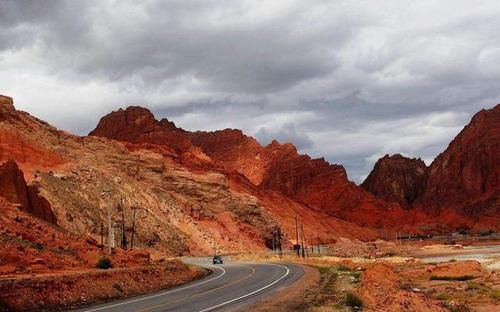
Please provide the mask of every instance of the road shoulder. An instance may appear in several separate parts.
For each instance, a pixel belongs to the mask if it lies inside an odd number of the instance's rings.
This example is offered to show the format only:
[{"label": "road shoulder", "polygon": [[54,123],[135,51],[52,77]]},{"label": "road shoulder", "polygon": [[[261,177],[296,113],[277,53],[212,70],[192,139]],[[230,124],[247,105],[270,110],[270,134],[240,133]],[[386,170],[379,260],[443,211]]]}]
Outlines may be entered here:
[{"label": "road shoulder", "polygon": [[245,309],[246,311],[261,312],[286,311],[297,311],[304,304],[306,291],[318,285],[320,279],[320,275],[317,269],[304,265],[294,264],[301,267],[304,271],[304,275],[296,282],[289,286],[279,288],[276,293],[260,302]]}]

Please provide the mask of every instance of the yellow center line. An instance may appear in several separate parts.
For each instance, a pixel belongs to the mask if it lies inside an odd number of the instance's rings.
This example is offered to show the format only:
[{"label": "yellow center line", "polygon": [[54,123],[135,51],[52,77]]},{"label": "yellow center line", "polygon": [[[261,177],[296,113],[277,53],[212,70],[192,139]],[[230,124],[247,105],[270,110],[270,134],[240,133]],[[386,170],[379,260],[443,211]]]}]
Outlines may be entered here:
[{"label": "yellow center line", "polygon": [[[215,288],[190,296],[189,299],[196,297],[222,289],[226,288],[240,282],[249,278],[255,275],[256,270],[253,268],[249,266],[251,270],[251,273],[239,279],[232,282]],[[160,303],[160,304],[149,307],[148,308],[135,311],[136,312],[143,312],[150,311],[157,308],[174,303],[179,302],[186,299],[187,298],[183,298],[179,299],[166,302]]]}]

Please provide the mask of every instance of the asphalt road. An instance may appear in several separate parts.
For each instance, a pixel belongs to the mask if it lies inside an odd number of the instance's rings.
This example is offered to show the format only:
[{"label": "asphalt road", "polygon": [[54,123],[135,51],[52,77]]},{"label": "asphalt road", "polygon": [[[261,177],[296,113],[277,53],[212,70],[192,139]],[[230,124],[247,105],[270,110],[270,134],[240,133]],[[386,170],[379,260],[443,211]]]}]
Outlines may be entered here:
[{"label": "asphalt road", "polygon": [[301,267],[290,264],[235,263],[228,262],[223,265],[212,265],[208,259],[190,259],[185,262],[202,266],[214,271],[205,278],[179,287],[173,288],[155,293],[86,308],[76,311],[87,312],[109,311],[118,312],[145,312],[176,311],[197,312],[220,311],[243,311],[250,306],[275,293],[279,288],[288,286],[299,280],[305,274]]}]

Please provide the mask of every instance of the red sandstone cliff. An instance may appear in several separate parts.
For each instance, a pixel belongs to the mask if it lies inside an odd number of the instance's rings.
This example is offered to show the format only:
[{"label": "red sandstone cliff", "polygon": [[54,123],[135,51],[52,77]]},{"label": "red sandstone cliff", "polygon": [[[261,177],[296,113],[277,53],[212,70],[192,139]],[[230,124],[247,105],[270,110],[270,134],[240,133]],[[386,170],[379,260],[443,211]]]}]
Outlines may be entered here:
[{"label": "red sandstone cliff", "polygon": [[183,130],[176,127],[174,123],[170,122],[166,119],[162,119],[161,121],[157,121],[149,110],[141,107],[130,107],[125,110],[121,109],[115,112],[110,113],[101,119],[97,127],[88,135],[111,138],[116,140],[127,141],[133,143],[149,143],[167,145],[177,152],[185,152],[191,150],[193,146]]},{"label": "red sandstone cliff", "polygon": [[386,156],[378,161],[367,179],[363,182],[362,187],[374,194],[377,198],[400,203],[411,210],[421,210],[429,215],[428,222],[433,219],[439,219],[441,223],[454,224],[458,227],[471,227],[471,220],[475,220],[484,227],[498,228],[500,222],[500,104],[490,110],[480,110],[449,145],[447,149],[434,160],[430,167],[426,167],[424,163],[420,160],[406,158],[399,155]]},{"label": "red sandstone cliff", "polygon": [[0,197],[2,197],[14,204],[18,204],[22,210],[27,212],[50,223],[55,224],[57,223],[56,217],[52,211],[49,203],[46,199],[39,195],[37,187],[32,185],[28,186],[25,181],[23,173],[14,161],[8,161],[0,166]]},{"label": "red sandstone cliff", "polygon": [[396,202],[407,208],[424,193],[427,181],[428,173],[428,169],[424,162],[420,159],[411,159],[397,154],[392,156],[386,155],[377,161],[372,171],[361,185],[361,187],[375,195],[377,197],[390,202]]},{"label": "red sandstone cliff", "polygon": [[477,218],[482,215],[489,215],[497,218],[500,214],[500,104],[493,108],[478,112],[469,123],[450,144],[447,149],[436,158],[430,167],[429,179],[426,190],[421,200],[422,204],[429,207],[451,208],[468,216]]}]

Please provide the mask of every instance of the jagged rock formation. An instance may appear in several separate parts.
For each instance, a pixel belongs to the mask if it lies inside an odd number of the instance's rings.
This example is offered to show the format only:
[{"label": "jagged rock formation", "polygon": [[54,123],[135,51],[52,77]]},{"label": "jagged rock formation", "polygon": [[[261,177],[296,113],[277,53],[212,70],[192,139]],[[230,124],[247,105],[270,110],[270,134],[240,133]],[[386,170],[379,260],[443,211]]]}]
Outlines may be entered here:
[{"label": "jagged rock formation", "polygon": [[14,204],[18,204],[22,210],[31,214],[52,224],[56,224],[57,220],[48,201],[40,195],[36,186],[32,185],[28,186],[25,181],[23,173],[14,161],[8,161],[0,166],[0,197],[2,197]]},{"label": "jagged rock formation", "polygon": [[428,169],[424,162],[420,159],[411,159],[397,154],[392,156],[386,155],[377,161],[372,171],[361,185],[366,190],[372,193],[377,197],[390,202],[396,202],[405,207],[409,207],[424,193],[427,181],[428,173]]},{"label": "jagged rock formation", "polygon": [[[379,198],[400,203],[408,208],[421,209],[434,218],[439,218],[444,223],[454,223],[462,227],[473,227],[471,220],[477,221],[484,227],[498,228],[500,222],[500,104],[491,109],[478,112],[467,126],[461,131],[444,152],[439,155],[428,168],[421,160],[408,159],[399,155],[387,156],[379,160],[362,186]],[[456,216],[463,216],[459,221]]]},{"label": "jagged rock formation", "polygon": [[482,215],[490,215],[497,218],[500,214],[500,104],[491,109],[478,112],[472,119],[470,124],[466,126],[450,144],[447,149],[436,158],[430,167],[430,172],[426,190],[422,198],[422,203],[429,206],[442,208],[451,208],[471,217],[477,218]]},{"label": "jagged rock formation", "polygon": [[[214,242],[220,251],[231,252],[263,249],[270,244],[272,229],[276,226],[281,227],[286,243],[294,243],[295,217],[299,217],[307,231],[311,231],[324,243],[331,242],[340,237],[370,239],[380,236],[381,231],[402,229],[410,232],[450,231],[458,226],[498,228],[500,221],[492,215],[491,200],[498,193],[494,183],[498,176],[498,165],[490,160],[483,160],[496,175],[480,175],[485,191],[480,202],[487,206],[476,219],[467,218],[445,205],[437,210],[426,204],[426,198],[433,202],[436,195],[410,196],[414,209],[405,210],[396,202],[391,203],[377,197],[349,181],[343,167],[299,154],[293,145],[274,142],[265,147],[239,130],[228,129],[214,132],[189,132],[179,128],[166,119],[159,121],[147,109],[136,107],[120,110],[102,118],[97,128],[87,137],[77,137],[59,130],[25,113],[16,111],[10,100],[5,100],[0,107],[0,163],[12,158],[24,172],[26,179],[38,187],[39,192],[50,204],[59,226],[77,235],[89,235],[99,241],[102,226],[106,224],[108,211],[113,213],[116,224],[120,224],[119,205],[124,207],[126,230],[130,235],[133,210],[138,211],[136,244],[169,250],[170,254],[204,254],[213,252]],[[487,144],[472,148],[484,149],[493,161],[497,159],[498,143],[489,140]],[[439,170],[433,172],[437,179]]]},{"label": "jagged rock formation", "polygon": [[0,96],[0,110],[3,111],[7,112],[8,111],[13,111],[15,110],[13,102],[13,98],[1,95]]},{"label": "jagged rock formation", "polygon": [[[162,123],[151,118],[150,112],[145,109],[138,116],[148,115],[147,121],[152,125],[139,127],[135,126],[147,119],[145,118],[135,121],[129,118],[127,123],[121,123],[126,129],[119,134],[107,129],[112,127],[117,119],[124,120],[139,108],[131,107],[125,110],[114,112],[102,118],[96,130],[92,131],[90,135],[101,135],[113,139],[119,139],[131,142],[137,142],[161,144],[168,147],[171,143],[170,137],[174,136],[184,141],[189,140],[194,147],[186,150],[198,150],[198,155],[202,155],[208,159],[212,168],[222,168],[227,171],[239,173],[249,180],[254,186],[266,191],[278,192],[292,199],[308,206],[310,210],[314,210],[365,226],[382,227],[385,223],[390,224],[391,218],[384,216],[384,211],[390,210],[397,215],[400,209],[397,205],[390,205],[381,200],[376,199],[373,195],[361,189],[347,179],[347,175],[343,166],[330,164],[323,159],[312,159],[306,155],[300,155],[291,143],[281,144],[275,141],[264,147],[253,138],[245,135],[240,130],[228,129],[212,132],[190,132],[174,127],[172,123]],[[155,127],[155,136],[150,135],[152,127]]]},{"label": "jagged rock formation", "polygon": [[384,216],[384,212],[391,210],[397,213],[400,208],[377,199],[371,194],[361,189],[347,179],[346,170],[340,165],[330,164],[322,158],[318,159],[312,159],[306,155],[300,155],[294,145],[289,143],[284,144],[274,141],[263,148],[254,138],[245,135],[239,130],[226,130],[211,132],[195,132],[190,134],[193,143],[201,148],[203,152],[220,163],[226,168],[240,173],[262,189],[276,191],[307,205],[311,208],[316,208],[329,215],[365,226],[380,227],[385,223],[390,224],[392,217]]},{"label": "jagged rock formation", "polygon": [[[99,128],[105,124],[108,117],[104,117],[96,130],[92,134],[133,142],[152,143],[168,147],[173,144],[168,137],[174,135],[177,139],[195,146],[183,149],[191,151],[195,150],[206,159],[205,167],[239,174],[246,178],[253,186],[265,192],[275,192],[307,206],[310,211],[319,211],[366,227],[385,228],[417,227],[442,229],[442,225],[454,228],[458,225],[475,226],[458,211],[446,209],[442,210],[428,209],[435,206],[428,202],[422,201],[429,175],[432,169],[427,168],[422,160],[411,160],[398,155],[387,157],[379,161],[374,171],[361,188],[348,180],[343,166],[328,163],[323,159],[312,159],[306,155],[300,155],[292,144],[280,144],[276,140],[267,146],[263,146],[253,138],[245,135],[240,130],[230,129],[212,132],[189,132],[178,128],[169,121],[158,122],[147,112],[149,122],[155,125],[155,133],[162,133],[153,137],[143,128],[133,126],[138,122],[130,122],[125,125],[127,135],[115,134]],[[129,115],[126,111],[139,109],[137,107],[109,114],[109,119],[117,119],[116,114]],[[444,221],[440,223],[436,218],[442,213]],[[490,154],[497,150],[488,150]]]}]

